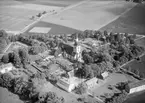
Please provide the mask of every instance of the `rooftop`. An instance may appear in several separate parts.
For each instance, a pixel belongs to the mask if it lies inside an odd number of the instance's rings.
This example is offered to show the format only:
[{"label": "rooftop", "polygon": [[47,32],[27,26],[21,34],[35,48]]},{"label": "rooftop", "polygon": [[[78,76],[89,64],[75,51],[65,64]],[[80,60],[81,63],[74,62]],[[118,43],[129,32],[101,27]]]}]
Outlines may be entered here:
[{"label": "rooftop", "polygon": [[0,66],[0,70],[1,69],[9,67],[13,67],[12,63],[7,63],[9,64],[4,64]]},{"label": "rooftop", "polygon": [[93,81],[93,83],[98,81],[98,78],[94,77],[94,78],[87,80],[86,83],[88,85],[92,84]]},{"label": "rooftop", "polygon": [[145,80],[139,80],[141,81],[133,82],[128,84],[130,88],[134,88],[140,86],[145,85]]}]

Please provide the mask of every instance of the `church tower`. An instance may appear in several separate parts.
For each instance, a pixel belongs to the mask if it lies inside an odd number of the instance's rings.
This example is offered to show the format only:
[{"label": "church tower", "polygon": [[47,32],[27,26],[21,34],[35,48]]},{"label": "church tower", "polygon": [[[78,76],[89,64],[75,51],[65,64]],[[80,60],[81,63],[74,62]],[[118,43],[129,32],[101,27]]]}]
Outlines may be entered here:
[{"label": "church tower", "polygon": [[81,53],[82,55],[81,50],[82,52],[81,48],[82,50],[80,43],[79,45],[79,41],[78,37],[77,37],[74,44],[74,49],[76,54],[74,58],[75,58],[75,60],[82,62],[82,56]]}]

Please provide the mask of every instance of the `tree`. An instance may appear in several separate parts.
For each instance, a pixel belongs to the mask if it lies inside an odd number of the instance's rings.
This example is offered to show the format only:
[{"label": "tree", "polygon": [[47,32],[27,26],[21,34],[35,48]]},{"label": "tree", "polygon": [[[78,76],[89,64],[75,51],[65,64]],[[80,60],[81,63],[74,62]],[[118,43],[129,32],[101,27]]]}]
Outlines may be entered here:
[{"label": "tree", "polygon": [[38,46],[32,46],[28,48],[28,50],[29,54],[34,55],[38,55],[36,54],[41,53],[40,50],[41,48]]},{"label": "tree", "polygon": [[20,59],[18,54],[15,52],[13,54],[13,62],[11,62],[15,65],[14,66],[19,68],[20,66],[21,68],[21,59]]},{"label": "tree", "polygon": [[75,92],[78,94],[83,94],[87,92],[87,88],[88,88],[86,83],[82,82],[84,83],[79,84],[78,87],[75,88]]},{"label": "tree", "polygon": [[64,34],[63,40],[67,43],[68,39],[67,41],[67,34]]},{"label": "tree", "polygon": [[3,63],[9,63],[9,56],[10,55],[7,54],[3,55],[3,56],[1,60]]},{"label": "tree", "polygon": [[90,64],[91,68],[93,71],[95,77],[99,77],[101,75],[101,71],[100,67],[96,64]]},{"label": "tree", "polygon": [[12,79],[10,75],[8,74],[10,73],[5,73],[1,75],[2,82],[1,86],[8,88],[11,88],[12,86],[12,82],[11,84]]},{"label": "tree", "polygon": [[3,51],[6,47],[7,45],[6,39],[2,37],[0,37],[0,53],[3,53]]},{"label": "tree", "polygon": [[28,52],[24,49],[23,48],[19,49],[19,53],[18,51],[22,64],[25,66],[28,62],[29,64],[29,57]]},{"label": "tree", "polygon": [[[57,93],[51,92],[47,92],[43,93],[39,93],[38,98],[38,99],[37,103],[64,103],[64,98],[63,97],[59,97],[55,94]],[[35,103],[36,103],[36,102],[35,101]]]},{"label": "tree", "polygon": [[6,38],[8,35],[5,30],[0,30],[0,37]]},{"label": "tree", "polygon": [[93,78],[94,77],[94,73],[93,70],[92,70],[90,65],[86,65],[86,64],[81,67],[83,68],[78,68],[78,69],[75,73],[76,76],[82,78],[88,78],[86,79],[90,78]]},{"label": "tree", "polygon": [[94,77],[94,73],[93,70],[92,70],[90,65],[85,65],[84,67],[85,75],[86,73],[85,78],[93,78]]},{"label": "tree", "polygon": [[83,59],[85,63],[90,64],[88,63],[93,63],[94,61],[92,57],[87,53],[86,52],[83,56]]},{"label": "tree", "polygon": [[143,78],[144,80],[145,76],[143,73],[139,73],[140,78]]}]

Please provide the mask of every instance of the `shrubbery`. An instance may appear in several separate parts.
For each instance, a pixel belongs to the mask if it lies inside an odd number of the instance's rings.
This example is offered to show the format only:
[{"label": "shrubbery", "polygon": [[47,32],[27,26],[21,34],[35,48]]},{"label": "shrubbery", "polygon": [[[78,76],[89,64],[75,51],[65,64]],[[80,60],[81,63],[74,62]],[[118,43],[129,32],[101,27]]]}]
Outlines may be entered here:
[{"label": "shrubbery", "polygon": [[87,88],[88,88],[86,83],[82,83],[78,85],[75,89],[75,93],[79,94],[83,94],[87,92]]}]

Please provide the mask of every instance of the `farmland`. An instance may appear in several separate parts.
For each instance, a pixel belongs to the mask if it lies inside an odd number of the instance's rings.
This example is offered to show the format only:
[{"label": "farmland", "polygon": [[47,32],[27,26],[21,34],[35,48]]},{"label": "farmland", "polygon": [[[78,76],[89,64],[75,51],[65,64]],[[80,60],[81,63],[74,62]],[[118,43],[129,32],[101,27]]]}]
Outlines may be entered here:
[{"label": "farmland", "polygon": [[128,64],[123,67],[125,68],[129,67],[133,70],[131,71],[136,70],[137,70],[141,73],[145,74],[145,55],[141,57],[140,60],[141,61],[134,60]]},{"label": "farmland", "polygon": [[145,7],[143,3],[143,5],[139,4],[137,5],[127,13],[121,16],[116,20],[105,26],[100,29],[101,30],[105,30],[115,32],[125,32],[129,33],[140,34],[145,35],[145,18],[144,20],[145,16]]},{"label": "farmland", "polygon": [[[122,67],[125,68],[125,69],[129,67],[130,67],[132,71],[137,70],[141,73],[144,74],[145,74],[145,55],[143,55],[141,56],[139,61],[135,59],[128,63],[124,66]],[[137,40],[136,39],[136,43],[141,46],[145,47],[145,37]]]},{"label": "farmland", "polygon": [[[5,93],[0,94],[0,100],[3,103],[18,103],[15,101],[22,102],[19,98],[25,96],[31,100],[34,96],[38,99],[34,102],[40,102],[41,97],[45,96],[44,93],[50,91],[56,93],[57,97],[50,100],[58,101],[59,103],[64,103],[63,99],[65,99],[65,103],[79,103],[78,96],[82,97],[85,96],[88,98],[88,102],[90,102],[89,99],[88,94],[78,94],[74,91],[69,93],[57,85],[58,80],[63,78],[68,79],[70,75],[69,72],[70,68],[74,70],[73,76],[82,80],[86,79],[90,79],[94,77],[98,79],[97,85],[95,85],[93,91],[95,96],[99,97],[104,96],[104,99],[106,93],[111,94],[114,92],[122,92],[114,86],[120,82],[135,81],[139,81],[129,75],[128,75],[118,71],[119,65],[123,64],[131,60],[133,60],[123,67],[126,68],[126,66],[130,66],[132,70],[138,69],[139,72],[145,73],[145,55],[141,57],[139,62],[132,57],[138,56],[144,52],[143,48],[139,47],[140,46],[145,47],[145,38],[140,39],[137,37],[127,35],[119,35],[97,31],[98,29],[103,30],[119,32],[124,32],[122,28],[127,25],[127,32],[132,34],[133,27],[137,22],[137,28],[135,33],[139,34],[139,33],[143,34],[142,28],[145,26],[139,20],[137,21],[134,20],[126,22],[133,22],[133,24],[122,24],[117,21],[120,16],[126,18],[130,17],[127,11],[131,10],[131,14],[134,15],[131,9],[134,8],[136,12],[141,9],[139,9],[137,4],[132,2],[104,1],[91,0],[90,2],[85,2],[79,5],[73,5],[69,8],[63,11],[61,8],[75,3],[82,0],[60,0],[60,3],[56,0],[52,0],[48,1],[44,0],[14,0],[6,1],[2,0],[4,1],[0,1],[2,6],[0,8],[0,21],[2,24],[0,27],[2,29],[16,31],[20,31],[27,25],[35,21],[36,20],[30,20],[29,18],[43,11],[60,10],[60,8],[63,12],[56,12],[51,15],[47,15],[35,24],[29,27],[27,31],[23,34],[9,36],[10,42],[17,42],[20,44],[13,45],[6,50],[5,52],[11,51],[17,49],[19,50],[9,54],[4,54],[5,58],[0,60],[2,64],[11,62],[16,68],[24,70],[22,72],[26,75],[21,78],[26,78],[26,82],[19,77],[18,81],[14,81],[14,86],[11,87],[14,88],[14,92],[20,96],[12,97],[16,95],[11,94],[4,88],[0,88],[0,93],[3,92]],[[74,49],[73,51],[77,53],[76,47],[81,47],[85,45],[82,49],[82,57],[83,63],[79,62],[80,58],[75,55],[78,60],[75,60],[73,52],[69,53],[67,51],[69,46]],[[109,76],[106,78],[99,78],[105,70],[109,72]],[[28,46],[27,50],[18,47],[22,47],[21,43]],[[37,92],[35,96],[33,95],[25,95],[26,93]],[[107,48],[101,46],[103,44],[112,44]],[[5,84],[8,89],[9,87],[9,83],[4,82],[0,82],[0,83]],[[89,42],[88,38],[91,41],[98,41],[103,43],[101,44],[97,42]],[[8,102],[4,97],[9,95],[10,99],[9,97]],[[64,71],[66,75],[62,75],[60,71]],[[134,39],[139,39],[135,42],[138,44],[134,44]],[[115,20],[115,24],[111,24],[113,20]],[[60,35],[54,36],[57,34],[66,34],[66,35]],[[76,39],[79,37],[79,44]],[[36,64],[39,66],[36,67],[32,64]],[[59,97],[63,97],[60,99],[63,101],[59,101],[59,99]],[[107,88],[111,85],[112,89]],[[68,34],[73,34],[70,36],[66,36]],[[66,60],[72,63],[67,63],[65,60]],[[1,75],[2,81],[4,76]],[[133,19],[137,19],[135,15]],[[77,76],[77,72],[79,72],[79,76]],[[52,67],[48,64],[53,64]],[[32,84],[29,88],[29,83]],[[13,79],[8,78],[9,81]],[[140,8],[143,8],[141,4]],[[47,35],[49,34],[55,34],[53,35]],[[4,80],[8,80],[5,77]],[[85,42],[81,42],[80,41],[87,41]],[[107,51],[109,47],[109,51]],[[56,78],[56,74],[58,74]],[[109,24],[106,26],[104,25]],[[99,28],[104,27],[101,29]],[[81,32],[77,33],[74,32]]]},{"label": "farmland", "polygon": [[26,4],[22,2],[10,0],[11,1],[0,1],[0,20],[1,26],[0,24],[0,29],[4,29],[8,31],[20,31],[26,26],[33,22],[35,22],[29,18],[33,17],[31,16],[35,16],[39,13],[44,11],[48,11],[49,13],[49,11],[59,9],[59,7],[53,6],[48,6],[33,4],[27,4],[26,2]]},{"label": "farmland", "polygon": [[30,34],[37,33],[35,32],[31,33],[30,31],[34,28],[37,27],[46,28],[50,28],[49,32],[45,33],[48,34],[55,34],[53,35],[62,34],[69,34],[81,31],[76,29],[75,29],[64,26],[51,23],[47,22],[39,21],[41,22],[36,23],[35,26],[29,28],[25,33]]}]

